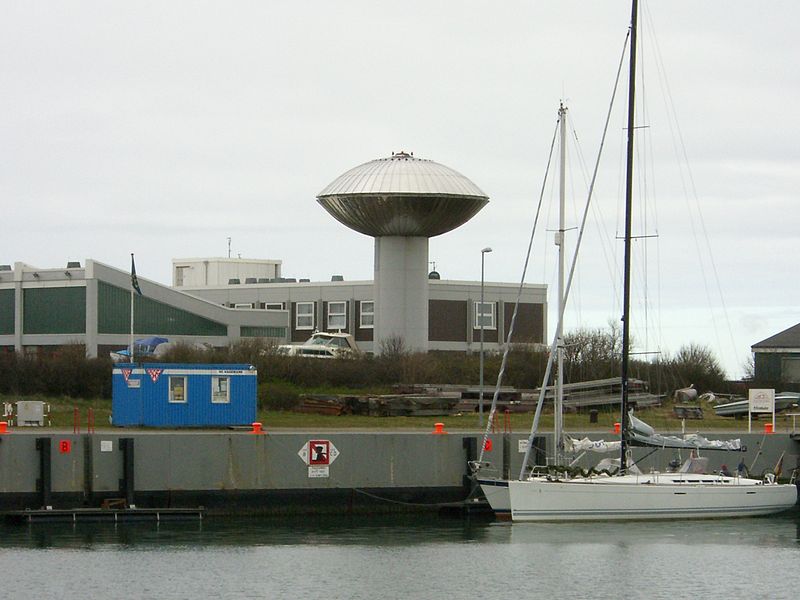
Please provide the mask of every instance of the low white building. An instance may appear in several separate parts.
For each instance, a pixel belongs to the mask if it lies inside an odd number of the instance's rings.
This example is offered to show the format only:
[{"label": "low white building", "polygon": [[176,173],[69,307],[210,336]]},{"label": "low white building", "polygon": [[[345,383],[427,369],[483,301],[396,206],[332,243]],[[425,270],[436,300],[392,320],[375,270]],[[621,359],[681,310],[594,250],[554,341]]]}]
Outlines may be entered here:
[{"label": "low white building", "polygon": [[208,286],[215,286],[242,283],[264,283],[273,282],[281,278],[281,260],[229,258],[181,258],[172,260],[172,284],[174,288]]}]

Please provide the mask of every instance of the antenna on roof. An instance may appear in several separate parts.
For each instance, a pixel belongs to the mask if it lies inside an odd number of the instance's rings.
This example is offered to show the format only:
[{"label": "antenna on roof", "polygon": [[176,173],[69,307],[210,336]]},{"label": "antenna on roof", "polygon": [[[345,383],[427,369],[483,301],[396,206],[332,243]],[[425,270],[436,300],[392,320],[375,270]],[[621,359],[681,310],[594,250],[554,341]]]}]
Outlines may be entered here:
[{"label": "antenna on roof", "polygon": [[231,237],[227,237],[228,253],[228,258],[232,257],[231,256],[231,242],[232,238]]}]

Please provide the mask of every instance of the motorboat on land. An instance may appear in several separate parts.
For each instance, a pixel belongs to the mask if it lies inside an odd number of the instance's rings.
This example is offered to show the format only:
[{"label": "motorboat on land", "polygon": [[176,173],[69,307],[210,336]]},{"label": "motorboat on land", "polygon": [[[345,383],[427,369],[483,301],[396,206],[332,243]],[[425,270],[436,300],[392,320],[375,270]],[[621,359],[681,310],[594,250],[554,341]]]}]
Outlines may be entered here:
[{"label": "motorboat on land", "polygon": [[310,338],[301,344],[288,344],[278,346],[277,352],[284,355],[314,358],[340,358],[351,357],[359,353],[358,347],[352,335],[339,332],[314,332]]},{"label": "motorboat on land", "polygon": [[[166,344],[170,341],[166,338],[154,336],[140,339],[134,341],[134,354],[135,358],[153,357],[157,355],[157,350],[164,344]],[[117,363],[122,362],[130,362],[131,358],[130,347],[111,352],[110,356],[113,362]]]},{"label": "motorboat on land", "polygon": [[[713,407],[714,411],[717,416],[743,416],[747,415],[749,408],[749,400],[746,399],[722,404],[718,404]],[[800,393],[794,392],[783,392],[775,395],[775,412],[781,412],[788,409],[797,407],[800,402]]]}]

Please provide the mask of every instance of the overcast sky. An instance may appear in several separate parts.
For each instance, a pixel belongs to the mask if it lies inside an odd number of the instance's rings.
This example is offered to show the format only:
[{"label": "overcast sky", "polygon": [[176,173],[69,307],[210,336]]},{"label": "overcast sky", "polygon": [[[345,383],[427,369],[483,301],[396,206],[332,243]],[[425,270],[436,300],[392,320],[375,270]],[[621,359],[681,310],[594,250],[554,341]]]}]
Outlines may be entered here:
[{"label": "overcast sky", "polygon": [[[570,153],[570,194],[581,203],[586,180],[576,156],[593,164],[629,19],[626,1],[434,2],[430,0],[320,2],[6,2],[0,24],[0,173],[4,212],[0,263],[26,262],[46,269],[89,257],[126,270],[134,251],[140,276],[169,284],[171,258],[227,256],[229,236],[234,257],[282,259],[284,275],[324,280],[337,273],[351,280],[372,279],[372,240],[339,224],[315,203],[316,194],[348,168],[402,149],[447,165],[469,177],[490,196],[490,204],[469,223],[430,242],[430,256],[444,279],[479,280],[481,247],[492,246],[486,265],[486,280],[518,282],[560,99],[566,101],[580,147]],[[648,329],[637,299],[636,350],[671,352],[691,342],[710,346],[731,375],[739,375],[752,344],[797,323],[800,162],[800,74],[796,36],[800,5],[795,1],[674,1],[643,4],[642,99],[639,112],[641,202],[635,234],[656,236],[636,244],[639,262],[638,291],[647,288]],[[619,318],[620,202],[624,102],[613,120],[567,326],[601,326]],[[554,208],[537,239],[528,282],[554,284],[552,233]]]}]

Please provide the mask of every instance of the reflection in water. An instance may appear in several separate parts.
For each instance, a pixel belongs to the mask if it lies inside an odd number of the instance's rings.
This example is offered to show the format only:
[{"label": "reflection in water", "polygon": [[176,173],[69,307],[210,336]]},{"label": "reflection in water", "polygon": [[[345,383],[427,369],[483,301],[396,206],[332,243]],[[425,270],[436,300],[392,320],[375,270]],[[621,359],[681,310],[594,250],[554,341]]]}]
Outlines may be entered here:
[{"label": "reflection in water", "polygon": [[800,561],[800,515],[797,511],[777,517],[711,521],[632,523],[514,524],[438,518],[427,515],[336,517],[209,519],[203,522],[40,524],[0,527],[0,570],[7,574],[36,573],[28,577],[5,577],[1,596],[12,598],[219,598],[472,598],[501,594],[505,597],[559,596],[610,598],[754,597],[784,598],[796,595],[792,575]]},{"label": "reflection in water", "polygon": [[202,521],[177,521],[113,523],[102,522],[86,523],[38,523],[19,525],[5,525],[0,528],[0,547],[71,548],[87,549],[112,545],[121,547],[174,546],[204,546],[333,545],[378,544],[384,546],[405,546],[421,543],[479,541],[489,532],[487,520],[445,519],[430,515],[401,515],[376,517],[352,516],[337,517],[325,516],[267,518],[213,518]]},{"label": "reflection in water", "polygon": [[791,512],[768,518],[657,522],[557,523],[533,523],[515,524],[465,519],[447,519],[429,515],[284,517],[280,518],[213,518],[202,521],[181,521],[117,523],[40,523],[0,526],[0,547],[59,548],[76,548],[89,549],[106,546],[125,548],[141,547],[270,546],[304,545],[325,546],[371,545],[380,546],[412,546],[416,544],[475,542],[550,545],[580,544],[612,544],[628,547],[658,539],[662,544],[694,544],[779,546],[800,545],[800,513]]}]

